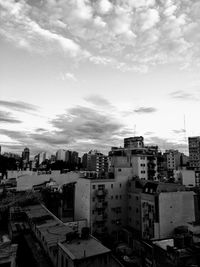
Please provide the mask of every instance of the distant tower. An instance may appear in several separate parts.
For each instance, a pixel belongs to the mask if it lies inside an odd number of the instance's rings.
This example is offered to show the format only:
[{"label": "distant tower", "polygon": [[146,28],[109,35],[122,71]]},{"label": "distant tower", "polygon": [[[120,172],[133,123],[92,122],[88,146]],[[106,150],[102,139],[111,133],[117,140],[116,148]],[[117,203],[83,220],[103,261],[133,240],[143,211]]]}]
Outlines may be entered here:
[{"label": "distant tower", "polygon": [[30,152],[29,148],[25,148],[23,152],[22,153],[22,158],[24,162],[28,163],[29,161],[30,156]]}]

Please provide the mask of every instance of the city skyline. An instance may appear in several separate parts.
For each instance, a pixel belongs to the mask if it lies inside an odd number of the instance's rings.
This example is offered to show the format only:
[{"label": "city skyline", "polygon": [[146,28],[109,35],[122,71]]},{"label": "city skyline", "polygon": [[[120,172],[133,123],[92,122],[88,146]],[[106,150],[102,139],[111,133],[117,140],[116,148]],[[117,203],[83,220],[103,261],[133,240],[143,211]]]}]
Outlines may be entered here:
[{"label": "city skyline", "polygon": [[50,1],[17,1],[12,0],[6,1],[0,0],[0,43],[1,51],[0,74],[0,90],[1,94],[0,107],[0,141],[3,151],[21,152],[26,145],[34,153],[38,151],[55,151],[61,148],[78,151],[82,153],[87,152],[91,149],[97,149],[104,153],[108,151],[113,146],[123,145],[123,138],[136,135],[144,136],[146,144],[156,144],[163,150],[171,148],[178,149],[183,152],[187,151],[188,142],[187,137],[200,135],[200,131],[196,118],[199,111],[200,92],[199,88],[200,82],[199,74],[200,58],[199,17],[200,5],[198,1],[174,0],[162,1],[146,0],[140,1],[132,0],[112,2],[107,0],[91,1]]}]

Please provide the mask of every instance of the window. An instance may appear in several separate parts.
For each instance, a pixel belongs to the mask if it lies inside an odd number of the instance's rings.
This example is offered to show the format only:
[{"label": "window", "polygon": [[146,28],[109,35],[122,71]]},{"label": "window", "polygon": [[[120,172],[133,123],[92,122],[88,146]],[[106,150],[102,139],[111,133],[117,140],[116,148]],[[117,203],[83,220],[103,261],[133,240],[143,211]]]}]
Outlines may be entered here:
[{"label": "window", "polygon": [[122,184],[120,183],[119,187],[120,186],[121,189]]},{"label": "window", "polygon": [[92,214],[94,214],[94,210],[92,210]]},{"label": "window", "polygon": [[94,185],[91,187],[94,189],[97,187]]},{"label": "window", "polygon": [[118,199],[118,195],[116,195],[115,198]]},{"label": "window", "polygon": [[95,202],[95,197],[94,198],[93,196],[92,201]]},{"label": "window", "polygon": [[98,189],[101,190],[105,189],[105,185],[101,184],[99,186],[98,184]]},{"label": "window", "polygon": [[119,167],[118,172],[121,172],[121,169]]},{"label": "window", "polygon": [[119,196],[121,200],[122,198],[121,194],[120,196]]},{"label": "window", "polygon": [[141,160],[145,160],[145,156],[141,156],[140,158]]},{"label": "window", "polygon": [[113,188],[113,184],[111,184],[111,188]]},{"label": "window", "polygon": [[113,196],[111,194],[111,199],[113,199]]},{"label": "window", "polygon": [[65,259],[65,267],[68,267],[68,261],[69,260]]},{"label": "window", "polygon": [[144,174],[146,172],[143,170],[140,172]]}]

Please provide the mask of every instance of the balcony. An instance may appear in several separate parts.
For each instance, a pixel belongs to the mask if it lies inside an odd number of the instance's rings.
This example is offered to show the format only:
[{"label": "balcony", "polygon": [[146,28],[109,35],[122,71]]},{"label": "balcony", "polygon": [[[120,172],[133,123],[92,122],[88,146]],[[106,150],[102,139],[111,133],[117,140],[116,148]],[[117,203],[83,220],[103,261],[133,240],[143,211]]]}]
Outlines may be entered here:
[{"label": "balcony", "polygon": [[102,202],[98,202],[96,205],[96,208],[99,209],[103,209],[103,203]]},{"label": "balcony", "polygon": [[105,209],[107,207],[108,203],[105,201],[101,202],[97,202],[96,205],[96,209]]},{"label": "balcony", "polygon": [[96,196],[99,197],[104,197],[106,195],[107,191],[104,189],[98,189],[96,192]]}]

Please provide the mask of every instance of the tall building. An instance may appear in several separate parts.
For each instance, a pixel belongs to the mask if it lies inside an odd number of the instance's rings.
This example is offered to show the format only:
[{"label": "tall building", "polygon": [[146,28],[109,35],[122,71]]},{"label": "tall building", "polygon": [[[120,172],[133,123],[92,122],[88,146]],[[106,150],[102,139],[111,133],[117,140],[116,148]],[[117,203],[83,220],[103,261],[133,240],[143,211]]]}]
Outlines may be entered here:
[{"label": "tall building", "polygon": [[108,157],[105,155],[104,155],[96,150],[92,150],[87,153],[83,155],[82,160],[83,168],[87,171],[94,171],[98,173],[108,172]]},{"label": "tall building", "polygon": [[109,177],[105,178],[96,177],[96,173],[88,172],[84,173],[87,174],[78,180],[75,187],[75,220],[87,219],[88,225],[92,233],[99,238],[108,234],[112,236],[115,239],[117,239],[118,234],[122,227],[127,225],[127,184],[128,180],[132,177],[129,169],[116,169],[113,179]]},{"label": "tall building", "polygon": [[189,164],[190,168],[194,169],[195,170],[200,171],[200,136],[195,136],[197,137],[190,137],[188,138],[189,148]]},{"label": "tall building", "polygon": [[132,229],[135,236],[143,239],[159,239],[168,238],[172,237],[174,229],[179,226],[186,225],[190,222],[195,221],[195,214],[194,199],[195,193],[192,191],[186,191],[184,186],[182,185],[171,183],[161,183],[150,181],[142,181],[138,179],[129,182],[129,187],[128,208],[129,212],[128,219],[128,226]]},{"label": "tall building", "polygon": [[124,148],[120,147],[121,148],[114,147],[109,153],[109,171],[113,172],[114,168],[130,168],[133,176],[136,176],[143,180],[157,180],[157,162],[158,146],[144,146],[143,137],[139,137],[132,137],[124,139]]},{"label": "tall building", "polygon": [[59,161],[66,161],[66,151],[62,149],[59,149],[56,153],[56,160]]},{"label": "tall building", "polygon": [[30,155],[30,151],[29,148],[25,148],[23,152],[22,153],[22,160],[27,163],[29,162]]}]

